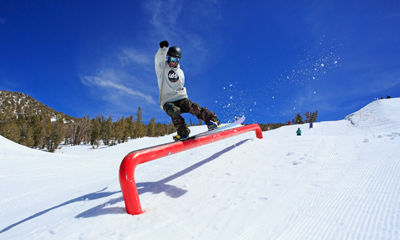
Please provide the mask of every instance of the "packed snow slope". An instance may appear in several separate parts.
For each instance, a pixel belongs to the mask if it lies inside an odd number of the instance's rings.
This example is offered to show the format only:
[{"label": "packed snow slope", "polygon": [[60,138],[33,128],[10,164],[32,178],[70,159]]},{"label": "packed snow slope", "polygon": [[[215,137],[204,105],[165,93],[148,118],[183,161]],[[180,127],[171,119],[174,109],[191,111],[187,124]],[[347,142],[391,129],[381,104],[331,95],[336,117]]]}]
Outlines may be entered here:
[{"label": "packed snow slope", "polygon": [[[153,161],[138,166],[136,170],[136,180],[145,214],[133,216],[126,214],[118,179],[119,165],[124,156],[130,151],[171,141],[171,136],[137,139],[112,147],[103,147],[94,150],[89,146],[64,147],[53,154],[31,149],[18,145],[0,136],[0,239],[147,239],[364,239],[400,239],[400,98],[375,101],[340,121],[315,123],[311,130],[306,124],[283,127],[272,131],[263,132],[264,137],[261,141],[251,132]],[[193,127],[192,132],[204,131],[205,127]],[[302,128],[303,136],[296,136],[297,127]]]}]

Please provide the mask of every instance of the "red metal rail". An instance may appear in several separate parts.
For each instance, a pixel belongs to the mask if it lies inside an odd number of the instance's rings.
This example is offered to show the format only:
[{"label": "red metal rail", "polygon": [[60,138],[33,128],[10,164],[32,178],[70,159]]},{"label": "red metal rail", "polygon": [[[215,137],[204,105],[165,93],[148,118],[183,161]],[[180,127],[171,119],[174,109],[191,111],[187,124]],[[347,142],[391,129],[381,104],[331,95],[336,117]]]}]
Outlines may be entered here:
[{"label": "red metal rail", "polygon": [[263,138],[261,129],[258,124],[252,124],[244,126],[197,138],[189,139],[185,141],[181,141],[169,143],[138,150],[128,153],[121,163],[119,173],[119,178],[122,192],[125,203],[127,213],[130,214],[135,215],[143,213],[134,177],[135,169],[137,165],[186,150],[199,146],[207,144],[230,137],[254,130],[258,139]]}]

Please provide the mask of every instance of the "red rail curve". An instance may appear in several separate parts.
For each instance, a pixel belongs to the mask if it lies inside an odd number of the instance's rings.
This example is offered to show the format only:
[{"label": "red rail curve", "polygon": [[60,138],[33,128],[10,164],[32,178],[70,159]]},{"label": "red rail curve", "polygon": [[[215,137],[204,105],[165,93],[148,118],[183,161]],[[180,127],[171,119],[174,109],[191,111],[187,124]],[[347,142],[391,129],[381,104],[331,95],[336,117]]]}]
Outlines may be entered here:
[{"label": "red rail curve", "polygon": [[121,163],[119,173],[119,179],[127,213],[133,215],[137,215],[143,213],[141,206],[134,176],[135,169],[137,165],[186,150],[237,135],[251,131],[255,131],[257,138],[262,139],[263,137],[261,129],[258,124],[253,124],[227,130],[198,138],[194,138],[183,141],[173,142],[151,147],[134,151],[127,154]]}]

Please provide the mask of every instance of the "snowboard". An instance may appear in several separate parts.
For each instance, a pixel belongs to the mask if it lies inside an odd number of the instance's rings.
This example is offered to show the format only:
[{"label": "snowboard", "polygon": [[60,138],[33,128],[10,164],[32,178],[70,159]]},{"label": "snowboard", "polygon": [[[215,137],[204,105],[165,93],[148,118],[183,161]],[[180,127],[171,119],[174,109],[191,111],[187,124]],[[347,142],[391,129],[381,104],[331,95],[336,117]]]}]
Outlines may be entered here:
[{"label": "snowboard", "polygon": [[243,115],[242,117],[238,118],[233,122],[217,128],[216,129],[203,132],[197,134],[184,139],[178,140],[176,141],[186,141],[192,139],[196,139],[200,137],[209,135],[223,131],[228,129],[233,128],[238,125],[242,124],[244,122],[245,118]]},{"label": "snowboard", "polygon": [[241,117],[236,119],[234,122],[226,124],[227,125],[221,126],[213,130],[208,131],[197,134],[192,137],[197,138],[204,136],[210,135],[216,133],[232,128],[243,123],[245,119],[245,117],[243,116]]}]

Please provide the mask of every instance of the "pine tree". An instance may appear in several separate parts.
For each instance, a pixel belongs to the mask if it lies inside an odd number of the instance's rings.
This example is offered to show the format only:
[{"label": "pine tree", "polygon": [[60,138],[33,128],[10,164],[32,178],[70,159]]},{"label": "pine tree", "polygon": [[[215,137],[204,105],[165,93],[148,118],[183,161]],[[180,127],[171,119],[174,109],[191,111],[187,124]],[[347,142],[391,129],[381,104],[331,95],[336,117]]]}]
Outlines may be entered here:
[{"label": "pine tree", "polygon": [[103,140],[103,144],[108,145],[110,145],[110,143],[112,136],[112,118],[110,115],[109,117],[106,121],[103,115],[102,117],[101,130],[101,139]]},{"label": "pine tree", "polygon": [[89,116],[85,116],[80,122],[81,126],[81,140],[84,144],[88,144],[90,143],[91,133],[91,123],[90,118]]},{"label": "pine tree", "polygon": [[114,122],[115,128],[115,139],[119,142],[117,143],[122,143],[126,141],[127,141],[127,136],[125,135],[126,123],[125,119],[126,118],[122,117],[115,123]]},{"label": "pine tree", "polygon": [[300,113],[297,113],[294,119],[293,118],[293,123],[296,124],[303,124],[303,122],[304,124],[303,119]]},{"label": "pine tree", "polygon": [[21,144],[29,147],[33,147],[34,146],[33,131],[33,127],[32,129],[29,123],[29,118],[25,118],[24,116],[23,121],[20,122],[20,128],[21,134],[19,142]]},{"label": "pine tree", "polygon": [[91,132],[90,143],[93,147],[94,149],[95,145],[98,149],[99,145],[100,136],[101,128],[100,118],[99,116],[96,118],[91,120]]},{"label": "pine tree", "polygon": [[307,112],[304,114],[306,121],[304,122],[308,123],[312,122],[312,113],[308,112]]},{"label": "pine tree", "polygon": [[111,122],[111,131],[110,136],[111,136],[110,140],[110,144],[108,145],[112,146],[117,144],[117,135],[116,133],[117,123]]},{"label": "pine tree", "polygon": [[32,116],[31,116],[29,120],[29,125],[32,130],[33,146],[35,147],[39,147],[40,145],[40,138],[42,129],[41,124],[40,118],[36,115]]},{"label": "pine tree", "polygon": [[146,133],[145,127],[142,121],[142,110],[139,106],[137,113],[137,115],[135,127],[136,127],[135,132],[136,137],[141,138],[139,137],[144,137]]},{"label": "pine tree", "polygon": [[155,136],[161,136],[165,135],[165,130],[163,124],[159,123],[156,123],[155,128]]},{"label": "pine tree", "polygon": [[51,125],[50,129],[49,134],[46,138],[45,145],[49,152],[54,152],[57,148],[58,146],[61,142],[63,138],[64,134],[64,124],[62,119],[58,119],[56,122],[52,122]]},{"label": "pine tree", "polygon": [[318,110],[316,110],[316,111],[312,113],[312,122],[316,122],[318,117]]},{"label": "pine tree", "polygon": [[130,138],[134,138],[132,137],[133,133],[133,116],[128,117],[130,118],[125,118],[125,125],[123,137],[127,142],[129,139]]},{"label": "pine tree", "polygon": [[1,125],[1,135],[8,139],[17,143],[19,142],[21,134],[20,131],[20,129],[16,122],[16,119],[11,119]]},{"label": "pine tree", "polygon": [[147,136],[154,137],[156,136],[156,128],[155,119],[153,116],[149,122],[147,128]]},{"label": "pine tree", "polygon": [[50,135],[51,129],[51,122],[50,118],[43,116],[41,116],[41,126],[40,135],[39,144],[39,148],[42,149],[46,148],[46,144],[48,136]]},{"label": "pine tree", "polygon": [[315,122],[317,121],[318,114],[318,110],[314,111],[316,112],[306,112],[304,115],[306,119],[306,123]]}]

